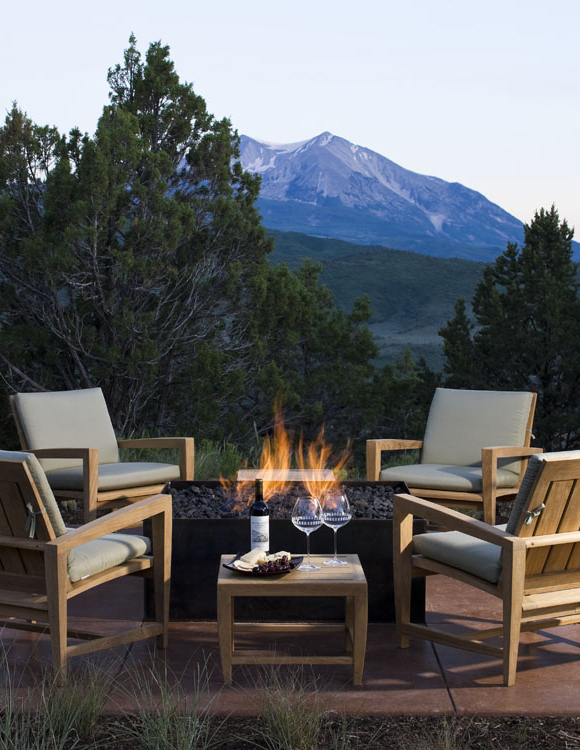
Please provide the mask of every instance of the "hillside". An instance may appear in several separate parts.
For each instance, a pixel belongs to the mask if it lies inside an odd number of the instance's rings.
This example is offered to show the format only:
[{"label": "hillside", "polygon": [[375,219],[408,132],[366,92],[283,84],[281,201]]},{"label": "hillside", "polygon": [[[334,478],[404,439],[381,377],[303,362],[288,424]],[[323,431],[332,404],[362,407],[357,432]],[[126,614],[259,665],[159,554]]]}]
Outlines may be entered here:
[{"label": "hillside", "polygon": [[380,246],[357,245],[342,241],[315,237],[292,232],[271,231],[276,248],[271,258],[272,262],[285,262],[292,267],[297,267],[306,256],[322,264],[321,279],[333,292],[338,306],[346,310],[350,308],[355,297],[367,293],[371,299],[373,315],[370,326],[380,348],[380,362],[394,362],[406,348],[410,349],[415,357],[423,356],[433,369],[442,369],[442,342],[437,331],[452,317],[455,302],[460,295],[470,301],[485,264],[465,260],[436,258],[407,251],[394,250]]}]

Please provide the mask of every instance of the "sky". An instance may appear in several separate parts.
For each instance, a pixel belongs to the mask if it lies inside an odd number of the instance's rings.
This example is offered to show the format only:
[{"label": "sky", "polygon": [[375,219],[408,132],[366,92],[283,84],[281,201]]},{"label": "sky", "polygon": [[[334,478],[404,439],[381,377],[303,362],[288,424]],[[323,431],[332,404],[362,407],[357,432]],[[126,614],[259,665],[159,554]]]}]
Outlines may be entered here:
[{"label": "sky", "polygon": [[1,0],[2,40],[0,47],[0,105],[3,118],[14,100],[36,123],[54,125],[65,133],[75,126],[92,134],[108,95],[107,70],[121,60],[132,31],[143,54],[153,40],[167,44],[181,80],[190,82],[217,118],[228,116],[239,133],[270,142],[285,143],[308,139],[326,130],[379,153],[410,170],[461,183],[480,192],[527,224],[537,209],[554,205],[580,236],[580,56],[578,38],[580,3],[576,0],[442,0],[293,0],[287,3],[274,0],[122,0],[81,3],[65,0],[16,2]]}]

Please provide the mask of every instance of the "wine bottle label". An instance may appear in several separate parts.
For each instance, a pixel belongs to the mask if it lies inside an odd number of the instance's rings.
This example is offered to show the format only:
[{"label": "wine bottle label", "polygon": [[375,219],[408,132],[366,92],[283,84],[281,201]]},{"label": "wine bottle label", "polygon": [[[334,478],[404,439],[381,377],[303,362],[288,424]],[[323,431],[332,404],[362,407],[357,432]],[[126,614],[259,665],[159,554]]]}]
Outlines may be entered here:
[{"label": "wine bottle label", "polygon": [[259,548],[265,551],[269,551],[269,516],[250,516],[251,526],[251,549]]}]

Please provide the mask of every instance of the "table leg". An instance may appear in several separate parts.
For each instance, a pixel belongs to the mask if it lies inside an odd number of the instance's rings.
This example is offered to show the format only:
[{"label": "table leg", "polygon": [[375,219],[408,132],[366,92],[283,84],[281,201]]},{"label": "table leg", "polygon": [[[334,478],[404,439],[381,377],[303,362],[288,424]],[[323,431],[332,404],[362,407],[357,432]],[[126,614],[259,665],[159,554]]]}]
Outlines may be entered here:
[{"label": "table leg", "polygon": [[354,629],[354,597],[350,596],[346,596],[345,599],[345,648],[347,653],[351,653],[353,649]]},{"label": "table leg", "polygon": [[218,585],[217,611],[218,635],[223,678],[224,684],[230,685],[232,680],[232,661],[233,639],[233,616],[232,597],[229,592],[220,590]]},{"label": "table leg", "polygon": [[353,656],[353,684],[360,685],[362,681],[366,648],[368,615],[368,597],[366,587],[364,591],[354,596],[354,633]]}]

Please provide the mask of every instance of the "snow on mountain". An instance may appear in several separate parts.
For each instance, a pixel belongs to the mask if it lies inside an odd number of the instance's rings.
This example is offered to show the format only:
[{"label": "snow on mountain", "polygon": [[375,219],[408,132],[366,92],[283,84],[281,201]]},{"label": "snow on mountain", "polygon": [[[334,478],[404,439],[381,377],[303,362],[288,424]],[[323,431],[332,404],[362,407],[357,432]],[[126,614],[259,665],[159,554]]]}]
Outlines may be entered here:
[{"label": "snow on mountain", "polygon": [[241,135],[241,163],[246,170],[260,174],[262,181],[259,205],[266,227],[336,238],[366,244],[377,244],[444,257],[461,257],[473,260],[491,260],[504,250],[508,241],[521,242],[523,237],[522,223],[479,193],[458,183],[450,183],[436,177],[417,174],[398,165],[384,156],[325,131],[313,139],[287,144],[273,144]]}]

